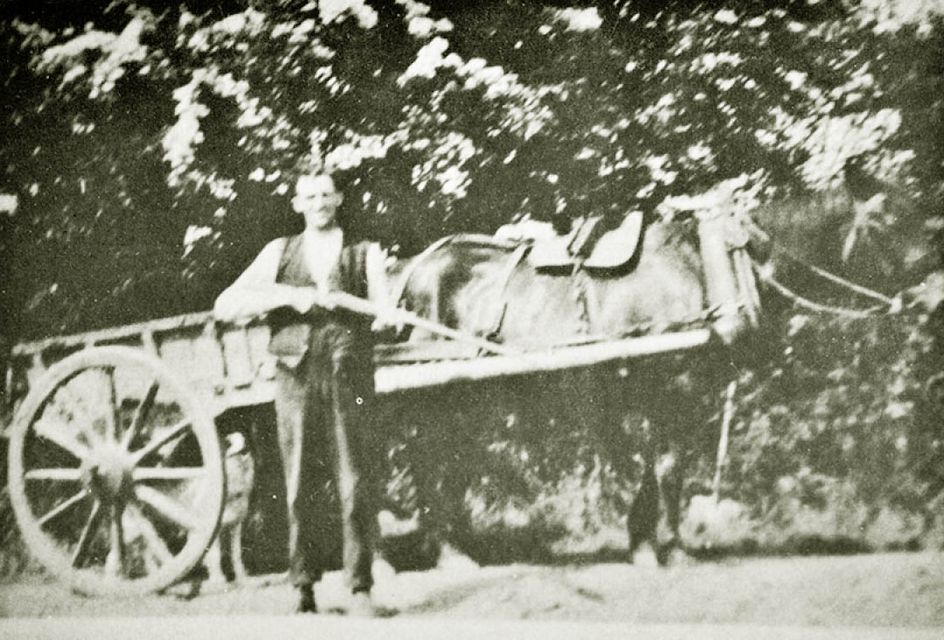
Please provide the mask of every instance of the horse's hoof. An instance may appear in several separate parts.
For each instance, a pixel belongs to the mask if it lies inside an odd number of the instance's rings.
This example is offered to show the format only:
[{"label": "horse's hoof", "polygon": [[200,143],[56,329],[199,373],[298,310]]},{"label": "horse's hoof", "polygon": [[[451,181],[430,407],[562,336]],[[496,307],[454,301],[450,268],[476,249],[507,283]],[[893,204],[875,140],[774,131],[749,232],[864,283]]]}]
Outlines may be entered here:
[{"label": "horse's hoof", "polygon": [[690,559],[683,549],[674,543],[661,547],[657,555],[658,562],[659,566],[663,567],[684,566],[690,564]]},{"label": "horse's hoof", "polygon": [[648,544],[643,544],[630,556],[630,564],[642,568],[654,568],[660,565],[659,563],[657,555],[653,548]]}]

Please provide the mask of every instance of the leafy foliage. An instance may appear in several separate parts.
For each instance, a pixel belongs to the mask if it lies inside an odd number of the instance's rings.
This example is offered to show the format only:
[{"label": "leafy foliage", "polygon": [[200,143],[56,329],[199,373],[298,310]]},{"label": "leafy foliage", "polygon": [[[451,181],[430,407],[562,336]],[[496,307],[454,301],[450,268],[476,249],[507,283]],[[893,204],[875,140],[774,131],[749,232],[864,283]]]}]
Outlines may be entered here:
[{"label": "leafy foliage", "polygon": [[[117,324],[207,307],[266,241],[295,228],[287,197],[297,174],[320,170],[332,172],[346,195],[343,214],[353,234],[372,237],[408,256],[449,231],[491,231],[514,219],[565,220],[591,211],[620,215],[635,208],[654,216],[667,198],[699,194],[735,177],[762,225],[794,253],[891,295],[920,284],[938,265],[944,224],[943,11],[939,2],[843,1],[724,2],[432,3],[360,0],[186,1],[173,8],[154,1],[51,3],[7,6],[0,30],[4,96],[0,126],[0,249],[2,333],[21,338]],[[857,500],[914,510],[943,488],[941,400],[932,383],[940,375],[942,339],[937,295],[926,288],[913,297],[931,304],[883,321],[856,323],[799,315],[783,302],[762,339],[761,357],[746,364],[728,489],[763,516],[786,494],[815,505],[835,483],[851,483]],[[595,466],[564,455],[581,426],[564,425],[557,440],[525,426],[508,447],[486,437],[501,468],[521,470],[535,492],[560,479],[550,469]],[[811,296],[837,305],[854,303],[843,290],[817,282],[795,265],[779,273]],[[694,479],[690,492],[705,488],[704,474]],[[516,446],[542,450],[524,458]]]}]

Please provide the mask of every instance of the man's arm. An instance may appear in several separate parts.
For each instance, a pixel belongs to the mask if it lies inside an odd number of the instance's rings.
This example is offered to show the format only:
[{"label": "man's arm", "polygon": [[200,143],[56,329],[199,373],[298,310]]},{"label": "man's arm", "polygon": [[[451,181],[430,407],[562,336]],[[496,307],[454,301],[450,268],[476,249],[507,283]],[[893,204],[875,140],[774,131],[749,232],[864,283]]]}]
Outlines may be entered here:
[{"label": "man's arm", "polygon": [[384,311],[392,310],[396,303],[390,300],[390,289],[386,271],[387,253],[378,243],[373,242],[368,245],[365,261],[365,266],[368,288],[368,298],[380,312],[376,317],[372,325],[372,329],[377,332],[387,331],[393,329],[399,332],[403,327],[394,320],[386,316]]},{"label": "man's arm", "polygon": [[378,243],[372,242],[367,247],[365,261],[368,295],[368,299],[379,307],[386,307],[390,304],[389,299],[389,289],[386,272],[386,265],[387,253]]},{"label": "man's arm", "polygon": [[316,291],[310,287],[298,287],[275,283],[279,264],[285,244],[285,239],[278,239],[269,243],[233,284],[223,291],[216,300],[213,311],[216,318],[221,321],[230,322],[255,318],[281,307],[291,307],[303,314],[310,311],[316,300]]}]

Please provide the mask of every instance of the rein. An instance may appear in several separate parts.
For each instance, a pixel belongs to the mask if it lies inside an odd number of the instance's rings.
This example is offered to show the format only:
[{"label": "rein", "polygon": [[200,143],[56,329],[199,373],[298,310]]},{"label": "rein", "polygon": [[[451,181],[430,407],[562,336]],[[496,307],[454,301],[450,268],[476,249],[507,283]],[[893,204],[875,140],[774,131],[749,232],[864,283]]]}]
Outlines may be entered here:
[{"label": "rein", "polygon": [[853,319],[862,319],[899,313],[903,308],[901,293],[890,297],[841,277],[811,263],[788,250],[774,244],[769,235],[754,223],[750,222],[751,232],[770,244],[772,250],[805,268],[815,275],[856,294],[876,300],[883,304],[861,309],[823,304],[813,301],[797,293],[775,278],[766,266],[753,259],[751,261],[760,280],[769,285],[776,291],[802,308],[815,312]]},{"label": "rein", "polygon": [[754,265],[757,269],[759,279],[798,306],[814,312],[855,319],[862,319],[876,317],[880,315],[891,315],[897,313],[902,308],[900,304],[889,305],[887,309],[882,306],[876,306],[864,309],[857,309],[823,304],[812,301],[798,294],[777,280],[770,274],[765,272],[763,266],[754,261]]}]

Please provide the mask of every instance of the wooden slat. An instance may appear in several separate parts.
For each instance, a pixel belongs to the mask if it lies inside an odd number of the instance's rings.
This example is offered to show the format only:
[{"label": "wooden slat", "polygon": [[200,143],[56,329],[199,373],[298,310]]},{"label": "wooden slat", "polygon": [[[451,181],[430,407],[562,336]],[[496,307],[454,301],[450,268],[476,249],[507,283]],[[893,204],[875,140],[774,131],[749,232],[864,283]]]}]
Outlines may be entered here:
[{"label": "wooden slat", "polygon": [[247,329],[243,327],[226,329],[219,338],[222,347],[223,361],[226,372],[225,376],[228,384],[234,387],[245,387],[251,384],[255,377]]},{"label": "wooden slat", "polygon": [[153,329],[145,328],[141,333],[142,344],[145,350],[156,357],[159,357],[160,353],[157,343],[155,339]]},{"label": "wooden slat", "polygon": [[27,384],[31,387],[36,384],[45,372],[46,368],[45,364],[42,358],[42,353],[38,351],[29,354],[30,358],[30,365],[26,371],[27,379]]},{"label": "wooden slat", "polygon": [[596,344],[562,348],[540,352],[533,352],[518,356],[491,356],[462,361],[453,361],[382,367],[378,369],[376,377],[377,393],[391,393],[413,389],[542,372],[548,372],[595,365],[638,357],[691,349],[706,345],[712,336],[708,328],[659,335],[631,338]]},{"label": "wooden slat", "polygon": [[185,327],[200,326],[212,317],[212,313],[207,311],[175,316],[99,330],[21,343],[15,346],[12,351],[13,355],[24,355],[41,352],[54,347],[68,347],[99,342],[109,342],[138,336],[145,331],[158,332],[168,331]]},{"label": "wooden slat", "polygon": [[222,385],[226,375],[226,369],[224,360],[223,347],[217,331],[217,326],[211,314],[204,321],[202,334],[192,342],[195,367],[194,371],[201,371],[203,375],[203,381],[212,383],[214,385]]},{"label": "wooden slat", "polygon": [[378,364],[384,364],[453,359],[468,359],[480,355],[480,350],[473,346],[442,340],[428,340],[424,341],[376,345],[375,357]]}]

